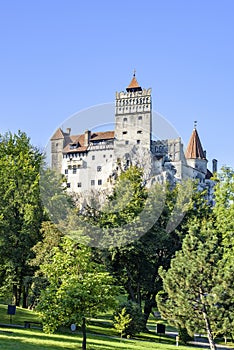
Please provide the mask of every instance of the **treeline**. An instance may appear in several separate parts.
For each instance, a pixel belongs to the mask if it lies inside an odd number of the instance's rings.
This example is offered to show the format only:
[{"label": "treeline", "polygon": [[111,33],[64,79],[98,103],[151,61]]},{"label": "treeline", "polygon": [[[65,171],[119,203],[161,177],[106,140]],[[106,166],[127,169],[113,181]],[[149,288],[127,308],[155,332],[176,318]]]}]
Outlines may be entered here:
[{"label": "treeline", "polygon": [[0,271],[0,295],[5,301],[26,307],[37,307],[41,314],[45,330],[54,331],[59,325],[77,323],[85,325],[86,318],[113,305],[116,295],[121,293],[126,294],[129,300],[139,305],[143,314],[143,326],[145,327],[150,314],[155,307],[159,307],[161,313],[170,323],[191,333],[206,330],[211,346],[215,347],[213,339],[218,334],[232,335],[234,318],[233,307],[233,250],[234,172],[226,167],[214,181],[215,205],[210,201],[206,191],[198,191],[196,183],[191,181],[173,186],[156,184],[149,189],[144,185],[141,167],[131,167],[119,175],[112,194],[108,196],[106,203],[101,209],[97,197],[83,207],[77,206],[77,198],[67,195],[64,185],[65,179],[45,167],[43,154],[30,144],[28,137],[20,131],[17,135],[7,134],[0,136]]}]

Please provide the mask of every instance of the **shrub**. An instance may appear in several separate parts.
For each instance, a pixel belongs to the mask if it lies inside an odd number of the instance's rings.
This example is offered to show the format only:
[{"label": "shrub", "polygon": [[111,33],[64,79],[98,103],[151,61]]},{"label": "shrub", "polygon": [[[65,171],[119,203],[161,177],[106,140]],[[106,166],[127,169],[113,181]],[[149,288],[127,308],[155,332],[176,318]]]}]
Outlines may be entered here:
[{"label": "shrub", "polygon": [[[129,301],[128,301],[118,305],[113,315],[113,320],[114,324],[117,323],[117,319],[119,319],[119,322],[125,323],[124,326],[124,332],[121,334],[126,337],[129,336],[133,336],[138,333],[144,330],[144,317],[142,313],[142,311],[139,305],[133,302]],[[127,317],[128,321],[124,322],[124,317]],[[121,320],[122,317],[122,322]]]}]

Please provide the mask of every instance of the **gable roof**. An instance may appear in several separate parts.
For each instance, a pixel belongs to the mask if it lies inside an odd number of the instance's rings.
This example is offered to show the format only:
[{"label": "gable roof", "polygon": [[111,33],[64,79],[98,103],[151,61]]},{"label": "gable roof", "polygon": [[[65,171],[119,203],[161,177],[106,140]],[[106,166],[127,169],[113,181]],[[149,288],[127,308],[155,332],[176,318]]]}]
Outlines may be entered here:
[{"label": "gable roof", "polygon": [[[86,145],[85,144],[85,134],[81,134],[79,135],[73,135],[66,137],[66,144],[63,150],[63,153],[69,153],[84,152],[88,150],[88,146]],[[95,141],[99,141],[103,140],[114,139],[114,131],[106,131],[102,132],[95,132],[91,133],[90,138],[90,142]],[[71,149],[69,146],[73,144],[78,146],[76,147]]]},{"label": "gable roof", "polygon": [[194,128],[191,136],[189,141],[185,156],[188,159],[206,159],[205,153],[202,147],[202,145],[196,128]]},{"label": "gable roof", "polygon": [[64,139],[65,133],[63,132],[61,128],[58,128],[51,138],[51,140],[53,140]]}]

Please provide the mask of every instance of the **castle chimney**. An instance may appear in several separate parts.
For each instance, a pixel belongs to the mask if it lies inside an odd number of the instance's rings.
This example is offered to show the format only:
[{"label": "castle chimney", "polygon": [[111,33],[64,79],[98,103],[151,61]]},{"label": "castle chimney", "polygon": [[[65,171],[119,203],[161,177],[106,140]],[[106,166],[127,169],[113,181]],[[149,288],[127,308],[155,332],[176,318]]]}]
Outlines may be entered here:
[{"label": "castle chimney", "polygon": [[212,162],[213,167],[212,170],[213,173],[217,173],[217,160],[215,159],[213,159]]},{"label": "castle chimney", "polygon": [[66,131],[68,135],[70,135],[71,129],[72,128],[67,128]]},{"label": "castle chimney", "polygon": [[91,131],[90,130],[86,130],[84,134],[84,146],[88,147],[86,146],[88,146],[90,141]]}]

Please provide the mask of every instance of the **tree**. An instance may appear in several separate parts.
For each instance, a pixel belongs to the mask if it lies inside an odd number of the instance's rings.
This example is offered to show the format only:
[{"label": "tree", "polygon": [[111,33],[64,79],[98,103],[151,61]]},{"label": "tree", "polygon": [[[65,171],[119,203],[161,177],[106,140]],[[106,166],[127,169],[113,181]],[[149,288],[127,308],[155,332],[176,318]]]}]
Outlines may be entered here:
[{"label": "tree", "polygon": [[124,306],[123,309],[118,314],[114,316],[114,326],[119,333],[120,333],[122,339],[123,336],[127,336],[127,329],[132,320],[132,319],[128,313],[127,315],[126,309]]},{"label": "tree", "polygon": [[18,306],[22,300],[23,307],[27,306],[28,283],[27,285],[28,276],[33,276],[34,269],[30,266],[29,262],[33,254],[31,250],[40,237],[40,227],[44,217],[43,209],[40,198],[39,179],[39,172],[43,161],[43,157],[41,152],[30,144],[30,140],[25,133],[19,131],[17,135],[9,133],[0,136],[0,240],[0,253],[1,257],[0,274],[0,280],[1,292],[5,295],[13,296],[13,302]]},{"label": "tree", "polygon": [[206,331],[211,349],[215,349],[214,337],[218,332],[225,315],[222,308],[222,299],[217,292],[217,288],[222,282],[222,269],[221,262],[223,251],[221,244],[221,238],[213,226],[213,217],[208,220],[201,220],[195,219],[190,225],[189,231],[183,241],[182,250],[178,251],[175,257],[171,262],[170,268],[167,272],[160,267],[159,272],[163,281],[163,291],[157,295],[157,304],[163,318],[167,319],[169,323],[182,328],[186,328],[191,336],[195,332]]},{"label": "tree", "polygon": [[69,325],[73,323],[78,324],[82,326],[83,337],[82,350],[86,349],[86,318],[97,316],[97,312],[102,312],[115,305],[115,298],[118,288],[114,286],[114,281],[110,274],[106,272],[102,266],[91,261],[91,252],[90,248],[75,243],[67,237],[63,237],[61,245],[53,250],[54,253],[47,263],[42,264],[41,269],[47,279],[49,284],[46,289],[41,292],[39,303],[37,308],[43,323],[43,328],[45,332],[52,333],[61,325]]},{"label": "tree", "polygon": [[113,315],[114,319],[114,325],[117,330],[121,331],[121,338],[123,336],[122,335],[127,336],[133,336],[138,333],[139,333],[144,330],[144,317],[143,317],[141,308],[138,304],[131,301],[127,301],[122,303],[118,305]]},{"label": "tree", "polygon": [[[98,242],[102,249],[96,249],[95,258],[105,264],[108,269],[125,289],[129,299],[144,309],[145,327],[152,308],[156,306],[155,298],[162,285],[158,270],[161,265],[168,269],[172,257],[181,246],[181,240],[185,231],[182,227],[181,219],[187,210],[186,221],[192,215],[195,205],[199,202],[201,194],[195,196],[192,183],[187,183],[183,185],[178,185],[173,188],[169,185],[164,186],[157,183],[148,190],[144,184],[142,176],[142,169],[135,167],[131,167],[121,174],[117,181],[112,195],[108,198],[108,202],[101,211],[88,207],[85,212],[85,218],[86,228],[84,233],[91,239],[91,243],[98,237]],[[197,200],[188,199],[187,194],[192,194]],[[83,227],[81,222],[77,227]]]},{"label": "tree", "polygon": [[222,244],[224,251],[223,257],[220,266],[220,273],[222,273],[222,282],[216,286],[216,293],[220,295],[220,308],[222,308],[223,317],[223,321],[220,326],[220,330],[226,338],[229,334],[234,339],[234,313],[233,309],[234,301],[234,284],[233,280],[234,270],[234,263],[233,259],[234,253],[234,170],[227,167],[221,170],[216,179],[217,183],[215,187],[215,205],[214,207],[215,223],[216,230],[222,235]]}]

